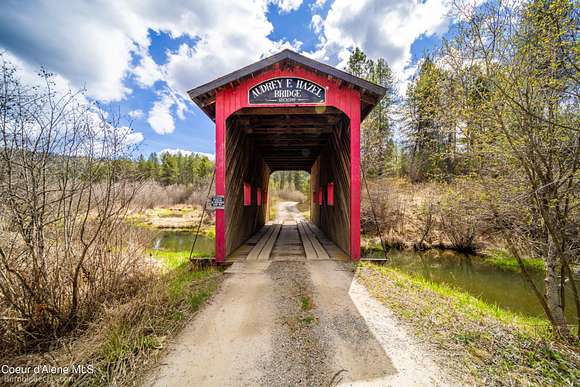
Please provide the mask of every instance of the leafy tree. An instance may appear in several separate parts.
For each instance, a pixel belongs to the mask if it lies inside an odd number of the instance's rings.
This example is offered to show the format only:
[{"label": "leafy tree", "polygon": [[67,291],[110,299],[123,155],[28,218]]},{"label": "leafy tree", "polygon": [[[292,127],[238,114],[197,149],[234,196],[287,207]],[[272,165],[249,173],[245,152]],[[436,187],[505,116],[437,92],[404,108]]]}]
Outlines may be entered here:
[{"label": "leafy tree", "polygon": [[386,61],[382,58],[375,60],[370,59],[359,48],[355,48],[349,58],[346,70],[352,74],[387,88],[387,93],[365,120],[362,125],[362,163],[366,173],[370,176],[377,176],[387,174],[394,174],[394,161],[396,152],[393,134],[392,110],[397,98],[392,71]]},{"label": "leafy tree", "polygon": [[528,2],[493,2],[474,9],[462,2],[455,5],[465,22],[460,24],[455,38],[446,45],[443,57],[456,80],[473,79],[467,93],[456,94],[458,104],[463,110],[464,123],[468,128],[471,152],[475,152],[482,168],[478,175],[489,188],[488,202],[510,249],[519,261],[523,250],[526,255],[535,254],[544,258],[546,271],[545,290],[538,289],[526,274],[525,267],[521,264],[522,273],[536,294],[556,332],[568,338],[571,333],[565,316],[566,281],[571,287],[580,324],[580,302],[570,264],[578,260],[580,245],[579,237],[580,201],[580,139],[578,118],[580,111],[578,67],[578,10],[572,0],[533,0]]}]

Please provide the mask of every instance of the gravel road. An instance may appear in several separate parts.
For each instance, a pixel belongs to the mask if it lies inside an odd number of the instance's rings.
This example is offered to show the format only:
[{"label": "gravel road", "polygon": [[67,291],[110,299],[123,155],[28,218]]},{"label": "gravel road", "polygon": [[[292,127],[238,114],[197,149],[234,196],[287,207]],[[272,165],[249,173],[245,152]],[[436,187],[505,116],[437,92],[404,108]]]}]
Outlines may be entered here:
[{"label": "gravel road", "polygon": [[338,261],[293,261],[246,262],[238,265],[233,273],[228,274],[220,290],[212,300],[171,343],[159,366],[151,372],[145,384],[149,386],[212,386],[291,385],[318,386],[341,385],[403,386],[449,385],[450,381],[431,359],[427,350],[417,343],[386,307],[371,297],[363,286],[356,282],[352,264]]}]

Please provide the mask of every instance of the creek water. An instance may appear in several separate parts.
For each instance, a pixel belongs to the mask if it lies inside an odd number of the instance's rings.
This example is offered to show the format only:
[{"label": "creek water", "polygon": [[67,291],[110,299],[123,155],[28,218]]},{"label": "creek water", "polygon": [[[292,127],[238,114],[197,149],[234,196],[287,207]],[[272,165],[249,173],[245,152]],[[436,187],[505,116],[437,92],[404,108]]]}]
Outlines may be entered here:
[{"label": "creek water", "polygon": [[[482,257],[462,254],[454,251],[438,250],[430,250],[423,252],[418,252],[391,250],[389,254],[389,264],[406,273],[422,277],[436,283],[444,283],[469,293],[487,302],[518,313],[530,316],[545,318],[543,310],[537,299],[519,271],[512,271],[494,266],[485,262]],[[567,285],[566,310],[569,321],[575,321],[575,308],[570,286]],[[531,277],[542,293],[544,288],[544,274],[540,272],[531,272]],[[575,283],[580,287],[580,280]]]},{"label": "creek water", "polygon": [[[153,239],[151,246],[153,249],[171,251],[185,251],[189,252],[195,237],[195,231],[159,231]],[[203,235],[198,235],[194,251],[203,255],[210,257],[214,255],[214,239]]]}]

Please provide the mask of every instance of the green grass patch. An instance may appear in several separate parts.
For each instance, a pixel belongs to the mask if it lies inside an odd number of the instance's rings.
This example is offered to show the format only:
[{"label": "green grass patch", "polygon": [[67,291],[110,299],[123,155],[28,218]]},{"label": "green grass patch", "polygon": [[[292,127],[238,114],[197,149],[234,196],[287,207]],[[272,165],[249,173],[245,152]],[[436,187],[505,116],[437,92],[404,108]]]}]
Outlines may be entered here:
[{"label": "green grass patch", "polygon": [[[189,251],[185,250],[181,251],[159,250],[153,249],[149,249],[145,251],[147,254],[163,263],[168,269],[174,269],[183,264],[189,261]],[[203,253],[194,251],[191,258],[206,258],[209,256]]]},{"label": "green grass patch", "polygon": [[312,299],[308,296],[303,295],[303,296],[300,297],[300,301],[301,309],[304,311],[308,311],[313,309],[314,305]]},{"label": "green grass patch", "polygon": [[312,315],[309,315],[302,317],[300,320],[301,323],[305,325],[311,325],[316,322],[316,317]]},{"label": "green grass patch", "polygon": [[143,294],[122,308],[121,312],[115,315],[105,323],[103,328],[104,340],[87,362],[94,364],[98,371],[92,375],[79,375],[80,380],[74,381],[84,385],[116,385],[133,384],[139,376],[145,375],[145,370],[139,367],[145,363],[151,364],[158,358],[166,338],[175,334],[194,312],[198,311],[218,288],[222,277],[221,272],[213,268],[195,269],[186,261],[179,264],[174,260],[170,260],[173,266],[152,284],[151,289],[143,289]]},{"label": "green grass patch", "polygon": [[445,284],[435,283],[418,276],[407,274],[395,268],[364,263],[359,266],[357,277],[367,288],[372,295],[385,304],[401,319],[409,325],[420,339],[430,343],[437,349],[437,359],[456,376],[461,383],[493,385],[503,384],[514,385],[573,385],[580,377],[578,345],[557,341],[547,320],[518,314],[487,303],[467,293]]},{"label": "green grass patch", "polygon": [[479,320],[487,316],[491,316],[502,321],[502,322],[516,325],[530,334],[540,337],[550,332],[549,323],[544,319],[522,315],[486,302],[464,291],[455,288],[449,284],[433,282],[420,276],[414,276],[403,272],[395,268],[370,264],[362,264],[391,277],[396,285],[403,289],[412,290],[428,289],[450,300],[455,309],[459,310],[464,316],[474,320]]},{"label": "green grass patch", "polygon": [[[514,271],[520,271],[518,260],[506,251],[501,249],[489,249],[484,252],[483,263],[505,270]],[[523,261],[525,268],[531,271],[542,272],[546,269],[545,268],[543,259],[533,258],[524,258]]]}]

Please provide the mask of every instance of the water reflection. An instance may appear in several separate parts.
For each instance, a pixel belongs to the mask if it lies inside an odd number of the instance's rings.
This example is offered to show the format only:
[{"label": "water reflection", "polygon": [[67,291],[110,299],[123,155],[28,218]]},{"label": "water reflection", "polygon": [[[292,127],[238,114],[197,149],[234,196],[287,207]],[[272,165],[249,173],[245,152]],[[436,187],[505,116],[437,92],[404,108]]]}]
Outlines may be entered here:
[{"label": "water reflection", "polygon": [[[392,250],[389,255],[392,265],[409,274],[418,275],[437,283],[445,283],[469,293],[489,303],[495,304],[503,308],[531,316],[544,317],[542,308],[520,273],[499,268],[485,263],[481,257],[462,254],[453,251],[431,250],[423,252],[415,252]],[[575,318],[574,302],[572,298],[571,289],[567,289],[567,314],[570,319]],[[543,273],[532,272],[531,277],[536,284],[543,292]]]},{"label": "water reflection", "polygon": [[[154,238],[151,245],[153,249],[171,251],[190,251],[196,233],[192,231],[160,231]],[[195,245],[195,252],[199,253],[203,255],[212,256],[214,255],[214,239],[208,237],[203,235],[199,235]]]}]

